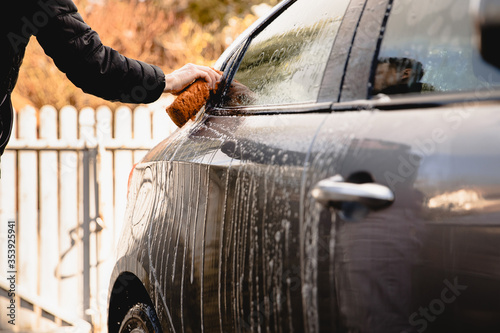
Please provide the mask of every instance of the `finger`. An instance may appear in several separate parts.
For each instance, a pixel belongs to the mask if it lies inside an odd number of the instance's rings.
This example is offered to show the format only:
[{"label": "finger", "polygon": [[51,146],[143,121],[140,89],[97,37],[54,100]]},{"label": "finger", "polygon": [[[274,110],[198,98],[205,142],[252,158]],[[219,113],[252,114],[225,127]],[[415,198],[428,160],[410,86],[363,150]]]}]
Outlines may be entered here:
[{"label": "finger", "polygon": [[212,90],[215,84],[215,77],[210,71],[203,69],[199,69],[199,70],[198,74],[200,78],[204,79],[207,83],[209,86]]},{"label": "finger", "polygon": [[199,78],[204,79],[207,83],[209,85],[210,89],[213,89],[214,84],[215,84],[213,80],[214,80],[213,78],[209,73],[202,70],[201,70],[197,73],[199,74]]},{"label": "finger", "polygon": [[217,82],[220,80],[221,76],[221,75],[211,68],[206,66],[199,66],[199,70],[203,71],[207,76],[208,74],[208,79],[205,75],[203,76],[211,88],[212,89],[214,89]]}]

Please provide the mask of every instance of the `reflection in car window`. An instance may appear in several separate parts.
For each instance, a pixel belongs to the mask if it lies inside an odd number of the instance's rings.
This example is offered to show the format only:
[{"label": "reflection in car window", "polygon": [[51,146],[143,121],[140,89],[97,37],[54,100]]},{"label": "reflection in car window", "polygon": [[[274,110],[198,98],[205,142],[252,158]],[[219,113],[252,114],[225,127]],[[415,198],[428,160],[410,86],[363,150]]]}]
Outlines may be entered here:
[{"label": "reflection in car window", "polygon": [[500,72],[481,58],[479,51],[473,40],[474,22],[469,12],[470,0],[456,0],[452,1],[432,0],[409,1],[405,0],[395,0],[387,23],[371,90],[372,96],[380,93],[388,94],[476,91],[500,86]]},{"label": "reflection in car window", "polygon": [[267,105],[306,102],[313,102],[317,100],[321,81],[332,46],[348,4],[349,0],[332,1],[328,0],[299,0],[278,17],[252,40],[235,75],[235,81],[231,86],[224,104],[228,106],[253,105]]}]

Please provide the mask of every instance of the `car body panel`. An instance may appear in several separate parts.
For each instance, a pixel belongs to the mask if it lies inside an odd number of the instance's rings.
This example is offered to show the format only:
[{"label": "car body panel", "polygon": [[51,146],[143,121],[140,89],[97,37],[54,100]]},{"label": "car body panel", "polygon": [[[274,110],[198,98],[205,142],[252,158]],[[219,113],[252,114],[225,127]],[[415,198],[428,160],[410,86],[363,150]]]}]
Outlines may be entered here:
[{"label": "car body panel", "polygon": [[[395,111],[370,110],[349,112],[357,126],[348,126],[352,138],[340,168],[321,174],[325,167],[310,161],[308,172],[311,185],[323,179],[339,174],[346,180],[359,173],[369,174],[375,183],[386,186],[394,192],[395,200],[390,207],[350,219],[333,214],[332,225],[322,232],[331,235],[323,244],[334,244],[330,248],[330,284],[322,283],[324,294],[330,292],[334,284],[342,324],[363,331],[408,331],[426,329],[431,332],[493,330],[500,328],[497,314],[499,309],[499,275],[500,249],[497,245],[500,222],[500,177],[497,170],[500,165],[500,149],[496,143],[500,140],[498,103],[477,102],[473,104],[461,104],[436,108]],[[461,287],[450,303],[440,302],[442,293],[450,283]],[[338,124],[338,113],[332,113],[326,123]],[[316,138],[331,137],[326,125]],[[308,215],[317,217],[329,215],[330,209]],[[322,164],[329,154],[317,157]],[[427,308],[429,318],[419,311]],[[339,211],[348,216],[347,206]],[[320,276],[319,270],[309,274]],[[321,234],[321,223],[316,232]],[[342,124],[349,123],[343,118]]]},{"label": "car body panel", "polygon": [[[389,332],[498,331],[500,310],[498,226],[500,222],[500,178],[497,173],[500,164],[498,92],[476,92],[367,100],[373,61],[380,43],[379,35],[390,8],[389,0],[352,0],[326,67],[317,103],[291,105],[224,108],[212,100],[197,117],[149,152],[133,171],[124,229],[112,282],[123,272],[132,272],[142,281],[155,307],[165,332],[188,331],[345,332]],[[395,196],[394,204],[384,209],[371,211],[348,204],[325,206],[315,201],[310,192],[319,181],[339,174],[348,182],[373,182],[390,188]],[[229,79],[237,67],[237,55],[245,41],[241,38],[218,62]],[[266,24],[261,22],[248,31],[256,31]]]},{"label": "car body panel", "polygon": [[[291,267],[283,263],[298,263],[300,256],[295,249],[298,245],[299,212],[303,166],[315,134],[327,115],[323,114],[297,114],[289,115],[238,117],[204,117],[192,128],[179,131],[161,145],[152,150],[134,171],[134,179],[145,179],[132,185],[130,202],[134,202],[134,195],[141,193],[141,189],[149,193],[151,203],[141,203],[151,215],[136,223],[133,216],[144,216],[137,207],[131,209],[126,226],[132,235],[148,230],[144,238],[148,239],[138,252],[139,260],[150,272],[151,285],[156,286],[156,301],[164,309],[159,318],[168,318],[169,326],[165,330],[222,330],[254,329],[268,321],[258,322],[260,314],[275,321],[275,325],[301,326],[301,289],[297,283],[299,279],[298,265]],[[274,259],[276,267],[267,268],[267,273],[261,272],[262,260],[271,260],[276,256],[282,259]],[[285,305],[275,299],[298,298]],[[287,135],[292,130],[296,135],[296,141],[291,142]],[[275,240],[281,239],[280,246]],[[160,156],[163,161],[155,161]]]}]

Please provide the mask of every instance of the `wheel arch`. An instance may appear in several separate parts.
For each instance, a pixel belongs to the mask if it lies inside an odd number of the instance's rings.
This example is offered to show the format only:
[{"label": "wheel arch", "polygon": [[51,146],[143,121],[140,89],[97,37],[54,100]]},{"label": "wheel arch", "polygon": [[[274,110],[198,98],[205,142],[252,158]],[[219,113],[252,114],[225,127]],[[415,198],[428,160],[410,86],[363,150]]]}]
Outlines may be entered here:
[{"label": "wheel arch", "polygon": [[142,281],[134,274],[130,272],[122,272],[116,279],[113,284],[113,286],[110,291],[108,311],[108,332],[118,332],[121,322],[127,313],[135,304],[140,303],[148,304],[154,309],[154,305]]}]

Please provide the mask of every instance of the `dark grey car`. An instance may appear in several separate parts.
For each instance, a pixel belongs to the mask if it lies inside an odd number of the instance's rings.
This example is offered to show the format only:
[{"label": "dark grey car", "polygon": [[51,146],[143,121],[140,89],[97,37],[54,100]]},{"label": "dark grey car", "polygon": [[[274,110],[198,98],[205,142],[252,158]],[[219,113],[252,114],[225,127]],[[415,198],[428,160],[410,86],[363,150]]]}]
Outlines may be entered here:
[{"label": "dark grey car", "polygon": [[284,0],[265,18],[246,31],[222,56],[215,67],[224,71],[223,85],[196,118],[157,146],[135,167],[130,184],[126,219],[111,283],[108,326],[110,332],[416,332],[499,332],[500,326],[500,78],[499,62],[500,1],[438,0]]}]

